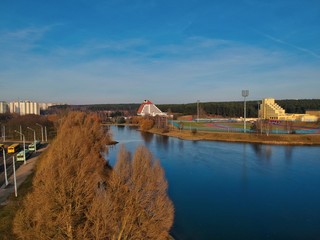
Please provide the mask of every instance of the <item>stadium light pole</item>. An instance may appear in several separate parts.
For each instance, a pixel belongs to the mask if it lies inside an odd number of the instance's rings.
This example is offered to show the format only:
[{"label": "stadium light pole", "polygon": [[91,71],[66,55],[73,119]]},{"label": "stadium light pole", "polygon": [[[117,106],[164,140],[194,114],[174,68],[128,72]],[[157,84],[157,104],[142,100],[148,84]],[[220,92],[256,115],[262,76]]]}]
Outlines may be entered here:
[{"label": "stadium light pole", "polygon": [[33,131],[34,135],[34,146],[35,152],[37,152],[36,145],[36,131],[33,129],[29,127],[26,128],[32,131]]},{"label": "stadium light pole", "polygon": [[199,122],[200,113],[199,106],[199,102],[201,101],[197,100],[197,122]]},{"label": "stadium light pole", "polygon": [[249,94],[249,90],[242,90],[242,95],[244,98],[244,134],[246,131],[246,96],[247,98]]},{"label": "stadium light pole", "polygon": [[41,124],[37,123],[35,124],[41,127],[42,143],[43,142],[44,142],[43,128],[43,126]]},{"label": "stadium light pole", "polygon": [[6,161],[5,148],[3,147],[1,147],[3,152],[3,156],[4,168],[5,180],[5,184],[7,187],[8,183],[7,172],[6,165]]},{"label": "stadium light pole", "polygon": [[13,171],[14,183],[15,197],[17,197],[17,190],[16,175],[15,161],[15,157],[13,155]]},{"label": "stadium light pole", "polygon": [[24,159],[24,164],[26,164],[26,160],[25,149],[25,135],[20,132],[16,130],[14,131],[18,133],[22,136],[23,140],[23,145]]}]

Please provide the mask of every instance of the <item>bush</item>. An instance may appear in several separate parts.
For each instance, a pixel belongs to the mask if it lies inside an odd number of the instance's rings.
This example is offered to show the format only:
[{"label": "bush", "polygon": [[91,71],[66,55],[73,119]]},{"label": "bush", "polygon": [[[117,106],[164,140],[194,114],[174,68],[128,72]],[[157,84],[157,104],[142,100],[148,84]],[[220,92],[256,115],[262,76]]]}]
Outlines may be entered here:
[{"label": "bush", "polygon": [[124,117],[119,117],[117,120],[118,125],[119,124],[123,124],[127,122],[126,121]]}]

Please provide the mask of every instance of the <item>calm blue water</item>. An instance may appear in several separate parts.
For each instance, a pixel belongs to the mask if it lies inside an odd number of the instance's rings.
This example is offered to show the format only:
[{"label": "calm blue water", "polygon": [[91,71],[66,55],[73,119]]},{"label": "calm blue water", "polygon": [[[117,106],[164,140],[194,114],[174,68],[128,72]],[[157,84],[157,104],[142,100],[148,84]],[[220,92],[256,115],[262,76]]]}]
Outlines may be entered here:
[{"label": "calm blue water", "polygon": [[[320,147],[288,146],[275,146],[255,144],[232,143],[201,141],[187,141],[155,135],[142,133],[130,127],[111,127],[114,139],[125,145],[129,151],[134,152],[135,148],[142,144],[147,146],[157,159],[160,159],[169,183],[169,194],[175,205],[175,222],[171,234],[177,239],[291,239],[320,239]],[[108,158],[112,166],[115,161],[117,152],[120,146],[118,145],[110,149]]]}]

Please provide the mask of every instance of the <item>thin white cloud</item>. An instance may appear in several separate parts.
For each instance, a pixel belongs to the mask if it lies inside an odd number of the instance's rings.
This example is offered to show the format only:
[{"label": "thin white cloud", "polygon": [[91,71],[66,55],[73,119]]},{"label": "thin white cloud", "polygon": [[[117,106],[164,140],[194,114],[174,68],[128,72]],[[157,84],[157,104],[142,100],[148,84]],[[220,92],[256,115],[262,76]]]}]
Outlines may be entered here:
[{"label": "thin white cloud", "polygon": [[260,34],[273,41],[281,44],[286,45],[293,48],[297,50],[308,54],[314,57],[319,58],[320,58],[320,54],[316,53],[316,52],[309,49],[303,48],[290,43],[282,40],[278,38],[276,38],[268,34],[265,34],[260,32]]},{"label": "thin white cloud", "polygon": [[[241,100],[240,90],[243,88],[250,89],[250,98],[259,99],[265,95],[278,98],[314,98],[318,96],[319,83],[316,81],[320,75],[320,70],[316,64],[306,63],[302,64],[284,51],[272,51],[235,42],[218,39],[192,38],[180,44],[151,46],[149,41],[142,39],[130,39],[118,42],[112,41],[90,42],[76,48],[62,48],[58,51],[53,50],[47,55],[34,54],[31,50],[27,55],[27,61],[21,60],[19,51],[10,53],[16,67],[12,69],[2,69],[0,76],[0,81],[11,82],[10,88],[16,90],[3,92],[0,96],[5,100],[18,97],[29,99],[31,94],[40,100],[75,103],[103,103],[103,101],[122,102],[139,102],[147,96],[151,95],[156,102],[167,103],[190,102],[198,99],[205,101],[218,101]],[[105,49],[112,49],[114,53],[105,53],[95,57],[95,53]],[[7,55],[1,55],[0,60],[0,66],[5,63]],[[124,53],[119,55],[113,54],[118,52]]]},{"label": "thin white cloud", "polygon": [[9,31],[0,31],[0,52],[2,55],[7,54],[11,56],[17,55],[21,54],[21,51],[26,52],[31,51],[38,46],[39,46],[38,42],[45,38],[45,34],[49,32],[56,27],[63,24],[53,24],[39,27],[32,26],[20,29],[13,30]]}]

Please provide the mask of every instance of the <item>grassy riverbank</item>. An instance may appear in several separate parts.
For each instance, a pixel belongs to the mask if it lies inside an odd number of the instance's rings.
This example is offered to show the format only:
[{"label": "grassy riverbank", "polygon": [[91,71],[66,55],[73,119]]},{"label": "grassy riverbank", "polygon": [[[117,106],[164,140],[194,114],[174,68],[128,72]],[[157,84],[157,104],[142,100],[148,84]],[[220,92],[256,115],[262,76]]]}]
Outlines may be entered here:
[{"label": "grassy riverbank", "polygon": [[248,133],[219,132],[204,132],[200,131],[193,133],[189,130],[184,130],[172,129],[167,133],[163,133],[161,129],[153,128],[147,132],[166,136],[175,137],[186,140],[197,140],[218,141],[237,142],[260,143],[268,144],[289,145],[320,145],[320,134],[269,134],[268,136],[264,134]]}]

